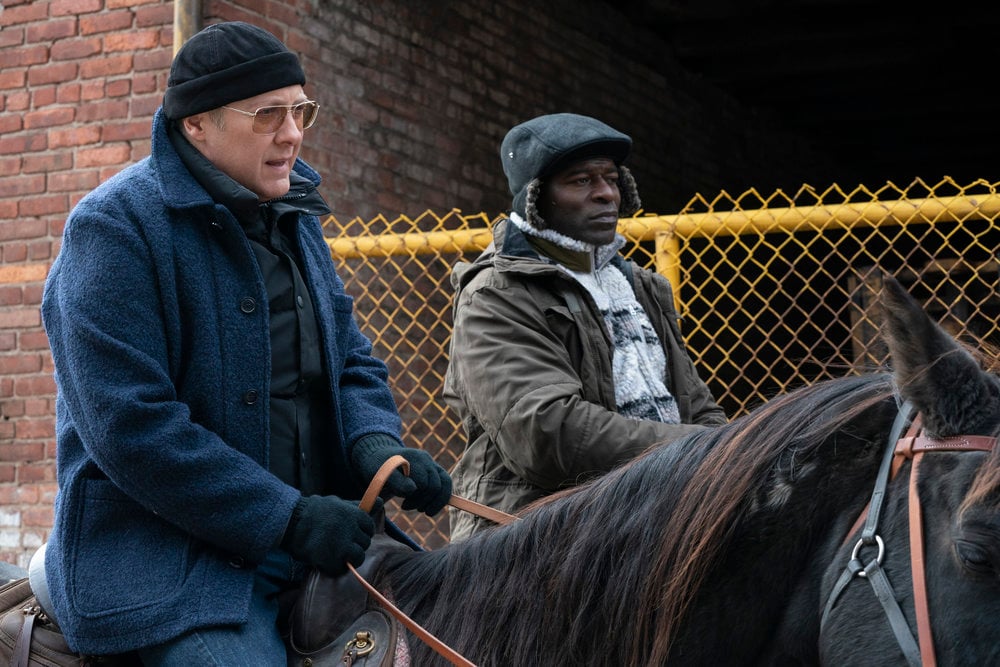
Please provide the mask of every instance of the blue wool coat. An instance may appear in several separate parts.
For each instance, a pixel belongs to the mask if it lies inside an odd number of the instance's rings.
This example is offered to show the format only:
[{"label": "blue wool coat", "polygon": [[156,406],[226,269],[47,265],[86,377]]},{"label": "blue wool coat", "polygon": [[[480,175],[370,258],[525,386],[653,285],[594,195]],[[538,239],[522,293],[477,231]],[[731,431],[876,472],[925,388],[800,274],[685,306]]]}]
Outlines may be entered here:
[{"label": "blue wool coat", "polygon": [[[300,493],[268,472],[270,346],[267,295],[253,252],[236,218],[212,200],[186,169],[168,139],[162,111],[154,118],[151,156],[119,173],[82,199],[67,220],[61,249],[45,284],[42,313],[55,364],[58,490],[53,530],[46,551],[47,578],[56,615],[71,648],[82,653],[109,654],[160,643],[198,626],[245,622],[253,583],[253,564],[278,545]],[[399,440],[400,422],[383,363],[371,356],[371,346],[353,319],[353,304],[336,273],[317,217],[301,215],[298,234],[304,273],[316,311],[330,387],[336,468],[332,473],[340,496],[357,499],[363,490],[349,472],[349,447],[364,435],[383,434]],[[320,176],[300,160],[294,170],[318,185]]]}]

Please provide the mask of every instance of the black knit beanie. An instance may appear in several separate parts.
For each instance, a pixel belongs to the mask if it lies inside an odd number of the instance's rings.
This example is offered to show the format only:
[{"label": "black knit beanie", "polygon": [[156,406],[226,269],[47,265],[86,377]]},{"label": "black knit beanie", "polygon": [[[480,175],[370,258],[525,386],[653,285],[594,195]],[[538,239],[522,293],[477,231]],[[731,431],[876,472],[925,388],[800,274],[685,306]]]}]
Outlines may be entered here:
[{"label": "black knit beanie", "polygon": [[513,199],[513,210],[524,216],[528,187],[535,179],[543,179],[571,162],[592,157],[609,157],[619,166],[629,155],[632,143],[629,136],[594,118],[570,113],[558,113],[537,117],[513,127],[506,135],[501,144],[500,157]]},{"label": "black knit beanie", "polygon": [[297,84],[305,85],[305,76],[298,58],[279,40],[266,30],[244,22],[226,22],[206,27],[190,38],[178,52],[172,63],[163,102],[163,111],[167,118],[180,119],[270,91]]}]

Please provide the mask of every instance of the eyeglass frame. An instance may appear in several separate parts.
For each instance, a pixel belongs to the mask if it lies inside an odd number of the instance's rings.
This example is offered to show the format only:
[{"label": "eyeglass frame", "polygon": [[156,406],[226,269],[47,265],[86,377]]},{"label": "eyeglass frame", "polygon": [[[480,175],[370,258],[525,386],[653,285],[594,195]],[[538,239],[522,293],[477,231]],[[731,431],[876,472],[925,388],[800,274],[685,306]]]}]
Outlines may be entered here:
[{"label": "eyeglass frame", "polygon": [[[274,134],[278,132],[288,116],[291,112],[294,121],[294,110],[305,105],[314,105],[315,111],[311,120],[307,126],[303,116],[303,125],[299,129],[303,131],[313,126],[318,116],[318,112],[321,105],[313,100],[306,100],[295,104],[287,105],[267,105],[259,107],[252,112],[225,105],[221,106],[220,108],[231,110],[252,118],[251,130],[254,134],[265,135]],[[263,110],[270,110],[272,109],[283,109],[284,111],[274,130],[263,132],[258,132],[255,128],[258,113]]]}]

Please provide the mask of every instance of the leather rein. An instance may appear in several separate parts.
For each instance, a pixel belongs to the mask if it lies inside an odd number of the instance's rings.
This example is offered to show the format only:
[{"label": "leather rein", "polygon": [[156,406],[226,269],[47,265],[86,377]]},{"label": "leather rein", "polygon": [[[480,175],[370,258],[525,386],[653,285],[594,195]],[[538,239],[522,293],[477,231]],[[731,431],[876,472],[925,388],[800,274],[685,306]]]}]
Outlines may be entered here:
[{"label": "leather rein", "polygon": [[[920,416],[908,401],[901,408],[893,424],[869,504],[848,533],[848,538],[855,533],[864,519],[861,535],[851,553],[849,562],[833,588],[822,615],[820,627],[821,636],[834,604],[854,577],[867,579],[884,610],[897,641],[910,667],[936,667],[927,595],[920,500],[917,490],[918,467],[925,453],[976,451],[988,452],[996,447],[997,437],[962,435],[936,440],[924,434]],[[877,532],[888,485],[906,460],[912,460],[909,480],[908,505],[910,555],[915,611],[919,644],[915,639],[895,597],[891,584],[881,566],[885,556],[885,544]],[[868,550],[872,556],[867,562],[863,559],[862,550]],[[909,428],[903,437],[903,431],[909,423]]]},{"label": "leather rein", "polygon": [[[375,599],[404,626],[436,652],[453,665],[464,667],[475,667],[475,665],[414,621],[365,579],[352,565],[348,564],[348,568],[367,591]],[[401,456],[396,455],[389,458],[380,468],[370,483],[359,505],[363,511],[370,512],[388,477],[399,467],[405,475],[409,476],[409,462]],[[517,517],[453,494],[447,504],[503,525],[513,522]]]}]

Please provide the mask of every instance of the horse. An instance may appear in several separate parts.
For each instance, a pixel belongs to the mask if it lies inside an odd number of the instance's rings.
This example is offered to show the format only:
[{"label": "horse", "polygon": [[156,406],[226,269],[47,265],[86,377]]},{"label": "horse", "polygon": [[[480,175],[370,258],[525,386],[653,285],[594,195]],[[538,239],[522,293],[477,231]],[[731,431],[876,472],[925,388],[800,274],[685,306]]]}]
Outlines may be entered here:
[{"label": "horse", "polygon": [[[933,322],[896,281],[886,277],[881,304],[892,369],[828,380],[791,391],[728,423],[649,450],[636,459],[604,475],[541,500],[521,512],[517,520],[431,551],[389,550],[365,576],[415,622],[479,667],[518,665],[898,665],[915,664],[898,628],[913,635],[919,613],[912,586],[907,484],[914,464],[906,460],[891,479],[882,476],[909,405],[914,407],[929,438],[996,436],[1000,428],[1000,379],[985,368],[981,354],[958,343]],[[942,451],[929,455],[915,476],[926,535],[922,553],[934,651],[921,633],[917,661],[947,665],[1000,664],[1000,642],[996,622],[1000,604],[1000,452]],[[409,634],[404,662],[422,666],[446,663],[430,647]],[[880,517],[877,556],[854,556],[875,514]],[[850,566],[875,580],[880,567],[888,582],[890,602],[875,594]],[[889,603],[900,608],[894,620],[886,609]]]},{"label": "horse", "polygon": [[[1000,378],[983,368],[984,359],[942,331],[893,278],[887,277],[880,301],[892,369],[819,382],[786,393],[722,427],[699,432],[682,441],[654,447],[635,460],[596,479],[544,499],[524,510],[516,521],[432,551],[391,553],[372,579],[414,621],[480,667],[510,665],[892,665],[909,663],[876,596],[860,577],[830,601],[838,576],[852,557],[853,538],[886,457],[884,451],[901,406],[909,402],[917,409],[928,437],[996,436],[1000,422]],[[1000,664],[1000,454],[993,452],[939,452],[928,456],[917,477],[927,539],[923,556],[937,662],[950,665]],[[906,462],[885,489],[880,531],[886,554],[878,557],[911,633],[915,615],[907,527],[907,485],[911,464]],[[425,643],[410,641],[411,665],[444,664]]]}]

